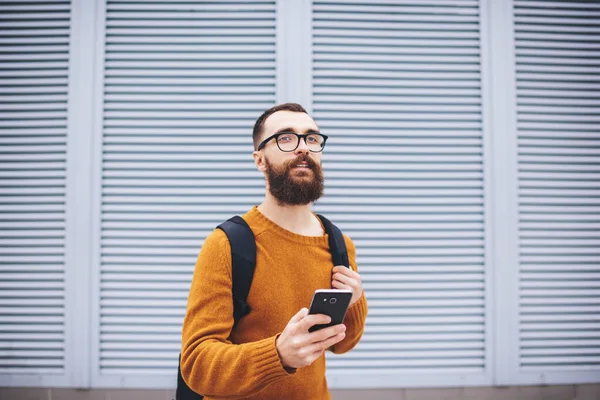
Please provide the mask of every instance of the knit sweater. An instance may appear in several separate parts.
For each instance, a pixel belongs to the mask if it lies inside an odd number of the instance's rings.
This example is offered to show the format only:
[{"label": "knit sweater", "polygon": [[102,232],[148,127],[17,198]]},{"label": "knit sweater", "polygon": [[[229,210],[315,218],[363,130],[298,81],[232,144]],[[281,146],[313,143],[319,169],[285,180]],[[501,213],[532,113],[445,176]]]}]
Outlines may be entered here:
[{"label": "knit sweater", "polygon": [[[330,398],[325,375],[326,363],[324,355],[306,367],[289,371],[284,369],[274,342],[290,320],[301,308],[309,306],[315,289],[331,288],[332,270],[333,266],[327,236],[303,236],[288,231],[269,220],[255,207],[243,216],[255,235],[257,252],[255,272],[247,301],[252,311],[233,328],[231,253],[230,244],[224,232],[217,229],[208,236],[200,251],[192,281],[182,333],[181,370],[183,378],[190,388],[209,399],[259,399],[318,400]],[[347,326],[345,338],[329,350],[342,354],[352,349],[362,336],[367,312],[367,303],[364,295],[350,307],[343,322]],[[356,250],[351,240],[345,236],[350,266],[356,271]]]}]

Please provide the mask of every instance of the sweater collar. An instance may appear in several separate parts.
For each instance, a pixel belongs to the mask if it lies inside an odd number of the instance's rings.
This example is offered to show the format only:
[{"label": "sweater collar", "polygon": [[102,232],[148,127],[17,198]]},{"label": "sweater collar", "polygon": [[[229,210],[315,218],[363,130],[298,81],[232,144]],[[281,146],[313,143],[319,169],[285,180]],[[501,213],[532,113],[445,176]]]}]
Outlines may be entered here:
[{"label": "sweater collar", "polygon": [[306,236],[297,234],[281,227],[269,219],[258,210],[257,206],[255,206],[243,217],[251,227],[257,236],[264,231],[270,231],[285,239],[304,244],[312,244],[328,246],[328,235],[326,234],[319,236]]}]

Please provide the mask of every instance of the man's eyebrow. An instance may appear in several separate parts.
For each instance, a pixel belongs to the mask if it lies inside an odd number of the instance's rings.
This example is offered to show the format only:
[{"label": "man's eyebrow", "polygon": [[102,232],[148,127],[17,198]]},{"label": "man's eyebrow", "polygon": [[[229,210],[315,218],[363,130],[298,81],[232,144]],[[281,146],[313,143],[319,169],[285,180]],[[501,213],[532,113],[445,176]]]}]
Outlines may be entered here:
[{"label": "man's eyebrow", "polygon": [[[291,127],[286,127],[288,128],[282,128],[274,132],[276,133],[273,134],[278,134],[284,132],[293,132],[297,133],[295,129]],[[307,134],[313,133],[320,134],[320,132],[311,128],[306,131]]]}]

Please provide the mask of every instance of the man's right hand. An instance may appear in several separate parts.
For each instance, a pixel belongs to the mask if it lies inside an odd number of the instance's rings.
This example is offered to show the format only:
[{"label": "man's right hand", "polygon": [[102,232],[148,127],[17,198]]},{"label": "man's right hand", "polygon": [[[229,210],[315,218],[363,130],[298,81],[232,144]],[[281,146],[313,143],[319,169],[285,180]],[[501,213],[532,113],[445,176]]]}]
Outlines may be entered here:
[{"label": "man's right hand", "polygon": [[276,340],[276,347],[282,363],[285,368],[301,368],[310,365],[323,354],[326,349],[334,345],[344,339],[346,327],[342,324],[337,325],[325,328],[312,332],[308,332],[308,329],[317,324],[328,324],[330,321],[330,317],[323,314],[308,315],[308,309],[302,308],[298,313],[291,318],[284,330]]}]

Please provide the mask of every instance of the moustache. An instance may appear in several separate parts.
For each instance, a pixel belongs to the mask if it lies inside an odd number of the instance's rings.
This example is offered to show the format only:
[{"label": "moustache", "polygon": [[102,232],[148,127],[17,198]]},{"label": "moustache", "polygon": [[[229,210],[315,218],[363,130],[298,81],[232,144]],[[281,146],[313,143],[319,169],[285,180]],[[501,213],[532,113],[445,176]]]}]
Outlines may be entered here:
[{"label": "moustache", "polygon": [[320,166],[308,155],[304,154],[300,154],[296,159],[287,161],[285,164],[286,171],[288,171],[300,164],[306,164],[308,168],[314,171],[320,170]]}]

